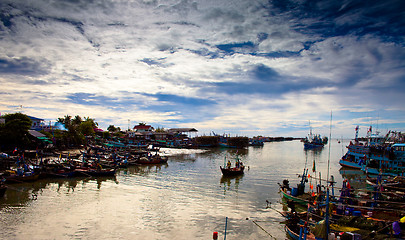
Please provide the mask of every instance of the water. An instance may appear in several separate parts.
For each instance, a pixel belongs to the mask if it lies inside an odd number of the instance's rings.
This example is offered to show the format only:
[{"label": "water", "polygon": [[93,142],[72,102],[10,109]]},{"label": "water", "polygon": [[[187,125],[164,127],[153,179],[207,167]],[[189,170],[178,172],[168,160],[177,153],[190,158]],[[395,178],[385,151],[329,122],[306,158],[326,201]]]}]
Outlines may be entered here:
[{"label": "water", "polygon": [[[170,155],[168,165],[134,167],[119,170],[114,178],[95,179],[91,178],[80,178],[69,180],[43,180],[32,183],[10,185],[5,197],[0,200],[0,239],[211,239],[214,231],[219,232],[219,239],[223,239],[224,235],[226,217],[228,218],[226,239],[286,239],[282,223],[283,219],[275,210],[266,207],[266,200],[272,203],[271,207],[282,211],[277,185],[284,179],[289,179],[292,186],[300,181],[296,174],[301,174],[305,165],[311,173],[314,159],[316,163],[316,170],[322,172],[322,178],[326,178],[329,153],[328,145],[321,151],[304,151],[301,141],[283,142],[265,143],[264,147],[250,147],[246,150],[236,150],[218,149],[211,151],[167,149],[161,149],[163,154]],[[224,164],[224,158],[230,159],[237,154],[247,167],[243,176],[229,179],[222,177],[219,166]],[[330,154],[330,172],[341,187],[342,177],[338,160],[344,153],[347,142],[339,143],[332,139]],[[346,177],[356,179],[356,173],[343,172]]]}]

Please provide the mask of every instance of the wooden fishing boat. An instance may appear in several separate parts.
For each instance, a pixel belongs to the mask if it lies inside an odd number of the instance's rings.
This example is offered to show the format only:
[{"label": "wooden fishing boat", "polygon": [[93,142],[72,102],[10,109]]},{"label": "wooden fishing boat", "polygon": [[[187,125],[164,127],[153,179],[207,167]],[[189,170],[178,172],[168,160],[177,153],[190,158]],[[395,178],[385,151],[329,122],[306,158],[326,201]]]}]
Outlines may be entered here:
[{"label": "wooden fishing boat", "polygon": [[244,170],[245,166],[230,168],[223,168],[221,165],[220,168],[222,172],[223,176],[235,176],[244,174]]},{"label": "wooden fishing boat", "polygon": [[30,182],[35,181],[39,178],[39,174],[37,174],[31,173],[33,174],[28,174],[20,175],[14,174],[7,176],[5,176],[5,182],[8,183],[15,183]]},{"label": "wooden fishing boat", "polygon": [[310,197],[311,197],[309,193],[305,193],[301,195],[297,196],[294,196],[285,189],[280,189],[280,191],[285,199],[292,200],[294,202],[299,204],[303,206],[307,206],[309,202]]},{"label": "wooden fishing boat", "polygon": [[[299,240],[300,238],[300,227],[297,223],[294,227],[294,225],[286,224],[285,226],[285,230],[286,232],[290,237],[291,238],[295,240]],[[314,235],[315,234],[309,233],[306,234],[306,238],[304,238],[304,234],[301,235],[301,239],[315,240],[316,239]]]},{"label": "wooden fishing boat", "polygon": [[99,177],[108,176],[114,176],[116,171],[115,169],[103,169],[85,168],[77,168],[79,169],[75,169],[75,171],[78,175],[85,176]]},{"label": "wooden fishing boat", "polygon": [[167,163],[168,159],[168,157],[167,156],[153,155],[154,156],[145,157],[141,157],[140,159],[136,161],[136,163],[141,164],[163,164]]},{"label": "wooden fishing boat", "polygon": [[386,178],[384,179],[380,177],[374,178],[367,175],[366,179],[366,183],[372,186],[377,185],[379,185],[385,189],[400,190],[404,191],[405,189],[405,177],[399,176],[394,177],[390,178]]},{"label": "wooden fishing boat", "polygon": [[57,178],[71,178],[75,176],[76,174],[77,173],[73,170],[61,169],[60,170],[48,172],[47,175],[48,177]]}]

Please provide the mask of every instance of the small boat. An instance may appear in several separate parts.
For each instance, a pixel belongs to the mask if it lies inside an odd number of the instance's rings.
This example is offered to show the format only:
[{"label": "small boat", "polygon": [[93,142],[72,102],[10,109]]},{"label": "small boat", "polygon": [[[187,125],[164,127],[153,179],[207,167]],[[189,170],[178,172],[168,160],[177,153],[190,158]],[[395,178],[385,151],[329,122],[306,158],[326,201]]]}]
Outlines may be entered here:
[{"label": "small boat", "polygon": [[231,168],[223,168],[221,165],[220,168],[224,176],[235,176],[244,174],[244,168],[245,168],[244,166]]},{"label": "small boat", "polygon": [[39,178],[39,174],[31,173],[32,172],[27,172],[22,175],[14,174],[8,175],[10,176],[5,176],[5,182],[8,183],[15,183],[30,182],[35,181]]},{"label": "small boat", "polygon": [[114,176],[116,171],[115,169],[103,169],[85,168],[77,168],[79,169],[75,169],[75,171],[78,175],[87,176],[97,177],[110,176]]},{"label": "small boat", "polygon": [[[285,230],[288,235],[291,239],[297,240],[302,239],[314,240],[316,239],[314,235],[315,234],[310,233],[310,232],[305,234],[303,233],[301,229],[305,229],[297,224],[296,226],[288,224],[285,225]],[[301,232],[301,236],[300,234]]]},{"label": "small boat", "polygon": [[[244,171],[245,167],[238,157],[236,157],[235,162],[235,167],[231,168],[231,163],[228,159],[228,163],[227,161],[226,166],[225,168],[225,164],[224,162],[224,167],[220,166],[221,171],[224,177],[225,176],[235,176],[244,174]],[[224,161],[225,163],[226,161],[226,156]]]},{"label": "small boat", "polygon": [[141,157],[138,161],[137,159],[136,163],[141,164],[163,164],[167,163],[168,159],[168,157],[166,156],[161,156],[156,154],[156,155],[145,157]]}]

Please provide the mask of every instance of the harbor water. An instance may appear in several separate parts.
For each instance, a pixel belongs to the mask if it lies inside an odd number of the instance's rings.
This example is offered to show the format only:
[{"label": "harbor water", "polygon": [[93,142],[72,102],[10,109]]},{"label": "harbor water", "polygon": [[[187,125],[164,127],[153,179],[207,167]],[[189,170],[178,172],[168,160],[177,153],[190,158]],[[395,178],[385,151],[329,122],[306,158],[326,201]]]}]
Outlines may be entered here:
[{"label": "harbor water", "polygon": [[[263,147],[252,147],[242,150],[231,149],[199,150],[177,149],[161,149],[161,153],[170,156],[167,165],[136,166],[118,170],[114,178],[45,179],[30,183],[9,185],[6,195],[0,199],[0,239],[177,239],[212,239],[213,232],[218,232],[219,240],[224,238],[226,225],[226,239],[286,239],[282,217],[276,210],[282,211],[282,207],[278,184],[288,178],[292,187],[300,181],[298,177],[306,166],[312,174],[313,165],[315,160],[316,176],[326,178],[328,162],[330,158],[330,172],[340,188],[344,177],[360,182],[357,178],[361,175],[359,171],[353,173],[340,169],[338,162],[346,150],[347,141],[342,142],[332,139],[330,146],[326,145],[322,150],[304,150],[302,142],[298,141],[274,142],[265,143]],[[235,156],[239,157],[246,167],[244,176],[231,178],[223,178],[219,167],[226,160],[234,160]]]}]

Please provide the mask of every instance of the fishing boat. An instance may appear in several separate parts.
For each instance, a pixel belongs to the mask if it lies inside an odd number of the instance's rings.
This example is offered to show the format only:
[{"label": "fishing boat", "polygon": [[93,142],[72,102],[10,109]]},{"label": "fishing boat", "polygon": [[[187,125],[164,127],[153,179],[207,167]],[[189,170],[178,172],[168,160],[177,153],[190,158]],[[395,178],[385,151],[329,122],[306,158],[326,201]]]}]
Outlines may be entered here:
[{"label": "fishing boat", "polygon": [[5,183],[15,183],[30,182],[35,181],[39,178],[39,174],[32,172],[17,172],[10,170],[12,171],[8,171],[8,175],[4,176],[5,180]]},{"label": "fishing boat", "polygon": [[387,190],[392,190],[405,192],[405,177],[399,176],[394,177],[390,177],[383,179],[381,175],[377,176],[379,177],[375,177],[367,176],[366,179],[366,183],[369,185],[373,186],[377,185],[381,187],[382,189]]},{"label": "fishing boat", "polygon": [[224,177],[225,176],[235,176],[244,174],[244,172],[245,166],[236,167],[232,168],[223,168],[221,165],[220,167],[221,171]]},{"label": "fishing boat", "polygon": [[153,155],[149,155],[148,157],[143,157],[139,158],[136,162],[138,164],[163,164],[167,163],[168,159],[168,157],[166,156],[161,156],[157,154]]},{"label": "fishing boat", "polygon": [[238,157],[239,156],[236,156],[235,161],[235,167],[231,167],[231,162],[228,160],[227,164],[226,161],[226,157],[225,155],[224,166],[225,167],[220,166],[221,171],[223,175],[224,176],[228,177],[241,175],[245,173],[244,172],[245,167]]},{"label": "fishing boat", "polygon": [[249,146],[260,146],[258,147],[264,146],[264,144],[263,139],[259,138],[251,138],[253,139],[249,139]]},{"label": "fishing boat", "polygon": [[396,143],[386,147],[377,151],[379,152],[373,152],[373,148],[371,151],[371,155],[361,167],[362,171],[368,174],[374,175],[378,175],[380,174],[386,176],[405,176],[405,143]]},{"label": "fishing boat", "polygon": [[99,177],[110,176],[114,176],[116,171],[115,169],[103,169],[85,168],[77,168],[79,169],[75,169],[75,171],[78,175],[85,176]]},{"label": "fishing boat", "polygon": [[377,131],[377,133],[372,133],[372,128],[369,129],[366,138],[358,138],[359,125],[355,129],[355,135],[354,142],[350,141],[350,143],[347,147],[347,151],[345,155],[340,159],[339,163],[341,166],[356,169],[361,169],[361,166],[370,158],[372,153],[371,150],[374,149],[373,153],[377,151],[374,150],[381,148],[385,142],[385,137],[380,135]]},{"label": "fishing boat", "polygon": [[307,227],[297,224],[286,224],[285,226],[285,230],[288,235],[291,239],[297,240],[304,239],[310,240],[314,240],[316,239],[315,235],[310,232],[307,231]]},{"label": "fishing boat", "polygon": [[310,128],[310,132],[306,138],[301,141],[304,143],[304,148],[305,150],[312,149],[318,149],[323,148],[326,143],[327,143],[328,139],[327,137],[323,137],[322,139],[321,135],[317,134],[314,134],[313,135],[311,125]]},{"label": "fishing boat", "polygon": [[360,139],[358,136],[358,125],[356,128],[356,135],[354,141],[347,146],[348,150],[346,154],[341,159],[338,163],[342,166],[355,169],[359,169],[368,174],[376,175],[381,174],[387,176],[405,176],[405,143],[395,143],[403,138],[396,132],[388,132],[386,136],[381,136],[378,132],[374,134],[371,127],[368,131],[367,137]]}]

